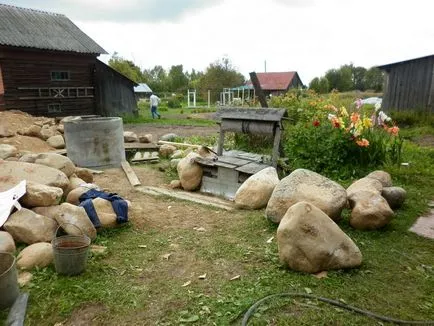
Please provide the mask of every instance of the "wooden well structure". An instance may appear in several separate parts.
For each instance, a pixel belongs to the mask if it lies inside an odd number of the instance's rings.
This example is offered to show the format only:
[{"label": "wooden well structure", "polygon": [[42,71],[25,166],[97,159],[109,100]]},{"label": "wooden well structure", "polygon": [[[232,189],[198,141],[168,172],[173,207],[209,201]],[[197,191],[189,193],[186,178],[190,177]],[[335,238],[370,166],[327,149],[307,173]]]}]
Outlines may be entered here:
[{"label": "wooden well structure", "polygon": [[196,162],[202,166],[203,170],[203,174],[201,188],[201,192],[222,196],[228,199],[233,199],[237,190],[248,177],[270,166],[258,155],[246,153],[233,156],[223,155],[223,149],[225,132],[233,132],[253,134],[260,134],[274,137],[272,160],[272,166],[276,167],[279,156],[279,149],[282,126],[282,119],[286,114],[286,109],[256,109],[252,108],[248,109],[244,108],[226,108],[218,111],[217,115],[220,120],[220,137],[217,150],[218,157],[217,160],[212,160],[197,158]]},{"label": "wooden well structure", "polygon": [[272,159],[272,166],[277,168],[277,161],[279,157],[279,150],[282,126],[282,119],[287,116],[287,111],[284,109],[262,108],[257,109],[253,108],[227,108],[219,110],[218,115],[221,119],[220,126],[220,136],[217,151],[217,153],[220,157],[223,153],[224,138],[226,132],[233,132],[251,134],[260,134],[274,137]]}]

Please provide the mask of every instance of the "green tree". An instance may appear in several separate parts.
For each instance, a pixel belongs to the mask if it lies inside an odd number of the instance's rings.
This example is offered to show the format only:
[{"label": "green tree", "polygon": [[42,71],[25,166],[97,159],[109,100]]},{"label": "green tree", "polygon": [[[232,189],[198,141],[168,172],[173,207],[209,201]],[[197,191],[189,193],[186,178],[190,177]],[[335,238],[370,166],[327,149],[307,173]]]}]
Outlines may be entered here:
[{"label": "green tree", "polygon": [[309,85],[309,88],[313,90],[317,93],[320,93],[320,88],[319,83],[320,79],[317,77],[313,78]]},{"label": "green tree", "polygon": [[381,92],[383,87],[383,82],[384,76],[382,71],[376,67],[372,67],[366,71],[366,89],[370,89],[375,91],[377,92]]},{"label": "green tree", "polygon": [[323,93],[322,94],[330,92],[330,87],[328,79],[324,76],[319,79],[319,93]]},{"label": "green tree", "polygon": [[359,66],[360,67],[353,67],[353,89],[356,90],[365,91],[366,89],[366,75],[367,69],[363,67]]},{"label": "green tree", "polygon": [[121,57],[115,52],[109,60],[108,64],[109,66],[130,79],[136,82],[137,83],[146,81],[145,80],[140,68],[131,61],[125,59]]},{"label": "green tree", "polygon": [[168,76],[170,87],[170,91],[178,92],[183,93],[187,90],[189,80],[183,71],[183,65],[175,65],[170,68]]},{"label": "green tree", "polygon": [[147,81],[149,87],[155,92],[166,92],[170,90],[169,79],[167,74],[164,68],[160,65],[156,65],[151,69],[145,69],[143,73],[144,76]]},{"label": "green tree", "polygon": [[228,88],[238,86],[244,84],[244,76],[235,69],[227,56],[212,63],[206,68],[205,73],[201,76],[198,84],[200,92],[204,97],[207,91],[207,90],[211,90],[213,94],[213,100],[217,100],[219,92],[221,92],[223,88]]}]

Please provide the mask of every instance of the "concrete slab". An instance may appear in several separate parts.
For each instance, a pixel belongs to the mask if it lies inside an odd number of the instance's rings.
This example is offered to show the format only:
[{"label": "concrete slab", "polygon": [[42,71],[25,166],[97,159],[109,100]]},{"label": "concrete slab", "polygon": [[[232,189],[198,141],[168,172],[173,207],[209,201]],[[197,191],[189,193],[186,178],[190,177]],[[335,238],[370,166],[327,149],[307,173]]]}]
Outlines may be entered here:
[{"label": "concrete slab", "polygon": [[426,238],[433,239],[434,241],[434,209],[431,209],[427,216],[423,216],[418,218],[417,220],[409,230],[410,231],[415,233],[421,236]]}]

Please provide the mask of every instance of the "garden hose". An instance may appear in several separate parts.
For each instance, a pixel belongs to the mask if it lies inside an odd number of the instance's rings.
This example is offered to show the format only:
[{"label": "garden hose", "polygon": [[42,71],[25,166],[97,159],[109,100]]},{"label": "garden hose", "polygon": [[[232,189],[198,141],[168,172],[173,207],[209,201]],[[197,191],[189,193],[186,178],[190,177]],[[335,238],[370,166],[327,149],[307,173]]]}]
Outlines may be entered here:
[{"label": "garden hose", "polygon": [[334,300],[309,294],[301,293],[292,293],[287,292],[283,293],[280,293],[267,296],[259,300],[252,305],[244,315],[242,322],[242,326],[247,326],[249,320],[259,306],[264,302],[270,299],[278,297],[298,297],[318,300],[347,310],[361,314],[368,317],[386,322],[404,325],[434,325],[434,320],[418,321],[411,321],[395,319],[390,317],[379,315],[369,311],[365,310]]}]

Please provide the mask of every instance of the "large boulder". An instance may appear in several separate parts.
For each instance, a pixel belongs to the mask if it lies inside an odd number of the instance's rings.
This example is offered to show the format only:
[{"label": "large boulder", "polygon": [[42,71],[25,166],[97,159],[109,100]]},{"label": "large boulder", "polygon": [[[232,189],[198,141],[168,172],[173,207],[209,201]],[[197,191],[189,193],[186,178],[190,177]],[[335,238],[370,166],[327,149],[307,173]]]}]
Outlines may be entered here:
[{"label": "large boulder", "polygon": [[65,143],[64,139],[62,135],[57,135],[49,137],[46,142],[52,147],[58,149],[64,149],[65,147]]},{"label": "large boulder", "polygon": [[104,228],[113,228],[119,226],[116,221],[116,214],[113,209],[112,207],[112,203],[111,202],[101,198],[96,198],[92,200],[93,204],[96,212],[101,223],[101,227]]},{"label": "large boulder", "polygon": [[23,136],[36,137],[42,139],[43,139],[42,135],[41,134],[41,127],[36,125],[33,125],[29,127],[28,128],[18,132],[20,134],[25,135]]},{"label": "large boulder", "polygon": [[16,249],[15,243],[13,238],[11,234],[5,231],[0,231],[0,252],[2,252],[15,253]]},{"label": "large boulder", "polygon": [[87,183],[93,183],[94,178],[92,173],[89,169],[76,167],[74,173],[77,177],[81,179]]},{"label": "large boulder", "polygon": [[69,192],[66,198],[66,202],[75,205],[79,205],[80,203],[79,199],[81,195],[82,195],[91,189],[99,189],[97,185],[93,184],[83,184],[78,187],[74,189]]},{"label": "large boulder", "polygon": [[50,206],[55,205],[59,203],[63,195],[63,191],[61,188],[49,186],[37,183],[27,182],[26,187],[26,194],[20,198],[20,203],[26,207],[29,208],[41,206]]},{"label": "large boulder", "polygon": [[175,146],[167,144],[164,144],[160,146],[159,151],[159,155],[164,158],[167,158],[174,154],[174,153],[177,149]]},{"label": "large boulder", "polygon": [[20,162],[34,163],[36,160],[39,154],[37,153],[24,153],[19,159]]},{"label": "large boulder", "polygon": [[129,131],[125,131],[123,135],[124,137],[124,142],[139,142],[139,139],[137,135],[133,132]]},{"label": "large boulder", "polygon": [[404,202],[406,198],[407,193],[406,193],[405,189],[404,189],[400,187],[384,187],[382,191],[382,195],[386,200],[388,203],[391,209],[396,209],[401,207]]},{"label": "large boulder", "polygon": [[96,237],[96,230],[83,207],[79,207],[68,203],[62,203],[55,218],[58,223],[68,234],[73,235],[80,235],[83,233],[89,237],[93,241]]},{"label": "large boulder", "polygon": [[57,131],[56,126],[43,125],[40,131],[41,137],[43,140],[47,140],[51,137],[55,136],[57,133]]},{"label": "large boulder", "polygon": [[352,210],[350,218],[350,225],[354,228],[361,230],[372,230],[384,227],[386,225],[392,220],[394,213],[388,204],[388,202],[383,198],[379,192],[366,190],[364,191],[360,191],[352,195],[349,199],[350,206]]},{"label": "large boulder", "polygon": [[25,270],[30,270],[37,267],[39,268],[43,268],[51,264],[54,258],[53,251],[51,243],[44,242],[40,242],[31,245],[23,249],[19,254],[17,258],[17,265],[18,269]]},{"label": "large boulder", "polygon": [[15,133],[9,130],[7,126],[4,125],[0,125],[0,138],[8,137],[12,137],[16,134]]},{"label": "large boulder", "polygon": [[381,183],[383,187],[391,187],[392,185],[392,180],[391,175],[387,172],[381,170],[377,170],[370,173],[365,177],[367,178],[371,178],[377,180]]},{"label": "large boulder", "polygon": [[354,195],[361,191],[368,191],[376,193],[381,193],[383,187],[380,181],[376,180],[378,179],[364,177],[358,180],[351,184],[346,190],[348,199],[350,200]]},{"label": "large boulder", "polygon": [[14,162],[0,161],[0,191],[8,190],[23,180],[27,180],[27,181],[61,188],[65,190],[69,183],[67,176],[62,172],[54,168],[42,165],[23,162]]},{"label": "large boulder", "polygon": [[72,174],[69,178],[69,185],[65,192],[65,195],[67,195],[73,190],[81,186],[86,184],[86,182],[82,179],[78,177],[77,176],[76,174]]},{"label": "large boulder", "polygon": [[57,169],[61,171],[68,177],[74,173],[76,167],[75,166],[73,162],[67,157],[59,154],[53,153],[43,153],[38,155],[35,161],[35,164],[38,164],[48,166]]},{"label": "large boulder", "polygon": [[236,206],[239,208],[256,209],[260,209],[266,207],[269,200],[274,189],[279,182],[279,180],[276,169],[273,167],[269,167],[264,169],[249,177],[240,187],[237,191],[234,198]]},{"label": "large boulder", "polygon": [[188,154],[185,158],[181,159],[177,166],[177,170],[180,181],[183,189],[191,191],[196,190],[200,186],[202,178],[203,172],[201,166],[194,159],[200,156],[196,153],[192,153]]},{"label": "large boulder", "polygon": [[139,138],[139,142],[142,143],[151,143],[153,142],[153,138],[152,134],[148,134],[144,135],[141,135],[137,138]]},{"label": "large boulder", "polygon": [[334,269],[351,268],[360,266],[362,262],[362,255],[359,249],[351,239],[340,229],[338,225],[321,210],[310,203],[302,201],[297,203],[289,208],[281,221],[277,230],[277,240],[279,255],[281,262],[293,270],[311,273],[315,273],[326,270]]},{"label": "large boulder", "polygon": [[16,156],[18,153],[18,149],[14,146],[7,144],[0,144],[0,159],[7,159],[7,158]]},{"label": "large boulder", "polygon": [[31,244],[39,242],[44,242],[51,241],[57,227],[56,221],[49,217],[40,215],[29,209],[22,208],[21,210],[17,211],[10,216],[3,226],[6,231],[10,233],[16,242],[20,243]]},{"label": "large boulder", "polygon": [[179,136],[177,134],[171,133],[167,133],[169,134],[162,135],[160,138],[160,140],[165,141],[175,141]]},{"label": "large boulder", "polygon": [[347,201],[347,195],[345,189],[337,183],[319,174],[309,170],[303,169],[297,169],[288,176],[282,179],[275,188],[269,201],[265,213],[267,218],[278,224],[285,214],[288,208],[297,203],[302,201],[306,201],[311,203],[320,209],[334,220],[338,220]]}]

